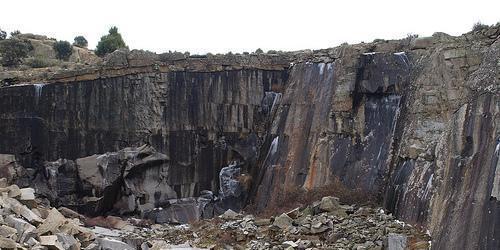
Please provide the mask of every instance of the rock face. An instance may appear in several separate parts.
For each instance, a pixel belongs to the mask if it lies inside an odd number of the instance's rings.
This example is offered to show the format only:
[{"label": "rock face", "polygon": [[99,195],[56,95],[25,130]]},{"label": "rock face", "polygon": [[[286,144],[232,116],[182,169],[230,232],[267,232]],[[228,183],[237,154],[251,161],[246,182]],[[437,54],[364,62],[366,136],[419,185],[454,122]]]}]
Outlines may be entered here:
[{"label": "rock face", "polygon": [[259,126],[265,119],[265,115],[260,115],[261,101],[266,91],[283,86],[286,79],[287,71],[243,70],[216,72],[182,72],[137,74],[114,78],[66,84],[30,85],[2,88],[1,95],[1,128],[2,138],[0,152],[15,152],[21,165],[35,169],[42,169],[45,161],[54,161],[60,158],[73,160],[95,154],[117,151],[128,146],[139,146],[147,142],[164,155],[173,181],[172,188],[178,197],[198,196],[201,190],[217,190],[220,169],[235,160],[250,160],[257,156],[258,137],[263,131]]},{"label": "rock face", "polygon": [[[248,199],[262,209],[279,201],[278,196],[298,187],[313,190],[339,180],[346,186],[377,198],[400,219],[429,229],[435,249],[500,249],[499,197],[500,107],[500,43],[498,26],[487,30],[454,37],[439,33],[431,37],[404,41],[390,41],[339,47],[286,58],[291,64],[268,57],[266,61],[178,60],[170,64],[155,65],[145,55],[127,56],[127,62],[101,71],[59,77],[58,83],[0,88],[0,153],[13,155],[17,162],[6,156],[0,173],[18,173],[19,166],[31,176],[43,176],[45,183],[65,183],[65,178],[80,178],[79,186],[64,185],[71,192],[58,198],[70,202],[75,199],[72,195],[94,197],[96,211],[142,211],[151,209],[153,218],[189,218],[181,214],[192,208],[196,218],[202,217],[206,202],[203,196],[211,191],[223,199],[219,203],[233,205]],[[404,240],[395,236],[388,244],[398,247]],[[168,212],[159,211],[168,204],[177,204]],[[60,178],[50,176],[54,171],[63,173]],[[137,148],[145,143],[152,147]],[[44,188],[35,188],[39,194]]]},{"label": "rock face", "polygon": [[262,166],[263,179],[258,191],[257,199],[260,206],[266,206],[272,195],[298,185],[309,189],[327,184],[335,177],[339,178],[348,186],[370,192],[380,192],[384,187],[385,178],[389,173],[388,161],[391,157],[390,152],[401,102],[401,93],[406,85],[409,71],[408,58],[403,54],[368,54],[361,56],[360,66],[356,66],[357,60],[342,60],[330,63],[302,63],[294,66],[291,72],[287,87],[272,125],[271,133],[277,142],[267,156]]}]

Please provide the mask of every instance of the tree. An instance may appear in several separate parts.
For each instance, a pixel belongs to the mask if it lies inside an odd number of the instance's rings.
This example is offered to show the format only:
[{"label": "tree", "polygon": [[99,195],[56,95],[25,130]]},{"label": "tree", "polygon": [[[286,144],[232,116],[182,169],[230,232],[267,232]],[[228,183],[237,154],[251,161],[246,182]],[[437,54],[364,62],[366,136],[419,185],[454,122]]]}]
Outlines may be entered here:
[{"label": "tree", "polygon": [[476,32],[489,27],[489,26],[480,22],[476,22],[473,26],[472,31]]},{"label": "tree", "polygon": [[4,31],[0,29],[0,40],[5,40],[7,36],[7,33]]},{"label": "tree", "polygon": [[263,54],[264,53],[262,49],[260,48],[259,48],[254,52],[257,54]]},{"label": "tree", "polygon": [[4,66],[13,66],[17,65],[22,62],[22,60],[28,56],[28,54],[33,48],[31,44],[28,40],[24,40],[13,38],[7,39],[0,41],[0,54],[2,55],[2,59],[0,63]]},{"label": "tree", "polygon": [[14,37],[21,34],[22,33],[18,30],[16,30],[12,32],[9,34],[13,37]]},{"label": "tree", "polygon": [[117,27],[113,27],[109,29],[109,34],[101,37],[101,40],[98,42],[95,53],[99,56],[103,56],[112,52],[120,48],[127,48],[126,44],[124,42],[120,33],[118,33],[118,29]]},{"label": "tree", "polygon": [[53,48],[56,52],[56,56],[58,59],[67,61],[71,55],[72,53],[72,45],[67,41],[56,41],[58,42],[54,43]]},{"label": "tree", "polygon": [[81,36],[77,36],[74,38],[74,42],[73,45],[78,47],[85,48],[88,46],[88,42],[85,37]]}]

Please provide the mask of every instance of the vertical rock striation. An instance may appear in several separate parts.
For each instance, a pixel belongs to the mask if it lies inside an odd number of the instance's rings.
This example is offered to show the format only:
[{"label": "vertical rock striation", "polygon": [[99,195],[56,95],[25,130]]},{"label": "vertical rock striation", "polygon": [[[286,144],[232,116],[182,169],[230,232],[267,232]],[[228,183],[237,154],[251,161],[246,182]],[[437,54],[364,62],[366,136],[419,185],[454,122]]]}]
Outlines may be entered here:
[{"label": "vertical rock striation", "polygon": [[257,204],[263,207],[274,200],[272,196],[276,196],[296,186],[302,186],[307,189],[323,186],[338,178],[347,186],[378,195],[385,186],[385,178],[389,173],[388,162],[391,158],[391,147],[399,113],[401,100],[401,93],[408,83],[409,67],[407,58],[397,54],[370,53],[361,55],[359,62],[352,58],[344,58],[328,63],[302,63],[293,67],[285,93],[271,130],[278,143],[262,166],[263,178],[257,193]]},{"label": "vertical rock striation", "polygon": [[[308,55],[290,57],[291,67],[249,67],[252,61],[242,61],[240,67],[198,63],[181,69],[155,65],[109,69],[93,79],[91,74],[75,76],[89,80],[72,81],[70,76],[64,78],[65,83],[14,86],[0,89],[0,152],[10,159],[15,155],[21,165],[52,186],[67,179],[48,174],[47,170],[82,179],[82,183],[71,187],[72,193],[98,191],[117,208],[146,207],[150,209],[163,206],[171,199],[203,195],[196,200],[186,198],[202,208],[213,195],[207,189],[219,194],[230,205],[242,201],[231,197],[242,194],[262,209],[280,202],[280,197],[297,188],[312,190],[340,181],[347,187],[378,198],[398,218],[429,230],[435,249],[500,249],[499,197],[500,193],[500,87],[500,39],[500,27],[493,27],[487,30],[454,37],[439,33],[432,37],[347,46],[312,52],[303,52]],[[130,157],[114,158],[112,151],[145,144],[159,152],[149,162],[149,154],[135,153]],[[186,204],[180,201],[166,210],[149,213],[159,221],[168,221],[168,211],[188,219]],[[117,188],[125,195],[110,198],[99,188],[103,176],[109,176],[107,188]],[[9,161],[0,172],[11,173],[15,166]],[[58,189],[69,203],[76,198]],[[147,180],[155,180],[160,186],[147,185]],[[60,158],[70,159],[47,164]],[[178,60],[176,67],[186,62]]]},{"label": "vertical rock striation", "polygon": [[43,168],[43,161],[52,161],[62,158],[74,160],[81,157],[115,151],[130,146],[139,146],[145,143],[151,145],[168,158],[169,171],[172,177],[170,181],[178,197],[188,197],[198,195],[201,190],[217,190],[219,170],[234,160],[248,160],[256,156],[258,131],[261,102],[266,92],[283,85],[286,79],[286,71],[246,70],[229,70],[213,72],[191,72],[143,73],[111,78],[77,82],[17,86],[2,88],[0,95],[0,130],[2,134],[0,152],[16,154],[24,167]]}]

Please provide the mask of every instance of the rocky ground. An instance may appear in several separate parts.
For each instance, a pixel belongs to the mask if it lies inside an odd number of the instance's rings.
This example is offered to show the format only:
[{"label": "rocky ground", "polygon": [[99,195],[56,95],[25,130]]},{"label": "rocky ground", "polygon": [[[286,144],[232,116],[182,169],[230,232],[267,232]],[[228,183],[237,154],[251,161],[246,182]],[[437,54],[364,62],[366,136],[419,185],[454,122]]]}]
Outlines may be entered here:
[{"label": "rocky ground", "polygon": [[114,216],[87,218],[65,207],[51,208],[43,205],[38,201],[32,188],[20,188],[15,185],[7,185],[6,179],[0,179],[0,190],[2,194],[0,198],[0,249],[141,249],[145,250],[154,249],[429,249],[429,237],[410,225],[398,221],[379,208],[361,207],[340,204],[337,198],[328,196],[313,204],[270,218],[260,218],[249,214],[245,215],[228,210],[219,217],[181,225],[152,224],[145,220],[130,218],[126,220]]}]

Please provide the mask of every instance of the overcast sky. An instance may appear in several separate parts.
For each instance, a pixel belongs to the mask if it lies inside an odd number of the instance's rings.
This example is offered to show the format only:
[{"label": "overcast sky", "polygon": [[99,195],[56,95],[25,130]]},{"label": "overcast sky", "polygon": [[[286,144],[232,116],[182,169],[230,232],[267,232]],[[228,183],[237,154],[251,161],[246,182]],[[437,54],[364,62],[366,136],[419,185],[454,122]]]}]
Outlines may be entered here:
[{"label": "overcast sky", "polygon": [[493,24],[500,21],[500,0],[475,0],[471,1],[453,0],[376,0],[358,1],[352,0],[336,1],[310,0],[304,1],[282,0],[254,0],[250,1],[228,0],[144,0],[136,1],[114,0],[81,0],[77,1],[63,0],[0,0],[0,28],[7,31],[18,30],[24,33],[35,33],[73,42],[74,36],[83,35],[88,39],[90,48],[94,48],[99,38],[107,32],[110,26],[116,25],[131,49],[145,49],[157,52],[174,51],[189,51],[193,53],[216,53],[254,51],[258,48],[281,50],[318,49],[336,46],[344,42],[355,43],[381,38],[389,39],[405,37],[409,33],[428,36],[437,31],[458,35],[469,31],[474,23],[480,21],[486,24]]}]

